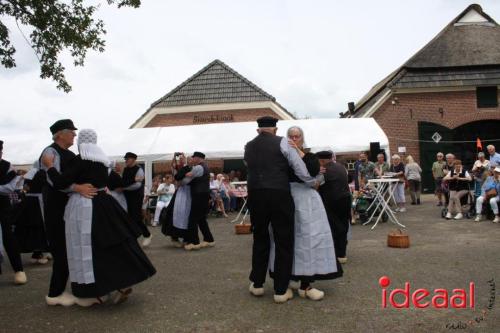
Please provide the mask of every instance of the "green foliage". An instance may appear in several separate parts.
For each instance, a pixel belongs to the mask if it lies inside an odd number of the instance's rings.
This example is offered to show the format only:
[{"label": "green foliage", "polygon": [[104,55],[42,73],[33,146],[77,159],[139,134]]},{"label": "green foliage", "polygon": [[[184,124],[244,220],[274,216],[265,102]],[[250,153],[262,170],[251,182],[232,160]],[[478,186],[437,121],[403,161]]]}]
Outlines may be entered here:
[{"label": "green foliage", "polygon": [[[102,20],[95,20],[94,15],[99,6],[85,5],[83,0],[62,1],[58,0],[0,0],[0,64],[7,68],[16,67],[15,56],[16,49],[11,42],[8,27],[1,21],[6,17],[15,18],[16,24],[28,27],[31,32],[26,39],[36,54],[40,63],[41,71],[40,78],[52,78],[57,84],[57,88],[67,92],[72,90],[64,75],[65,68],[61,63],[59,59],[62,51],[69,50],[75,66],[83,66],[88,49],[100,52],[104,52],[105,42],[103,37],[106,32]],[[115,5],[119,8],[128,7],[139,8],[141,0],[105,0],[110,5]]]}]

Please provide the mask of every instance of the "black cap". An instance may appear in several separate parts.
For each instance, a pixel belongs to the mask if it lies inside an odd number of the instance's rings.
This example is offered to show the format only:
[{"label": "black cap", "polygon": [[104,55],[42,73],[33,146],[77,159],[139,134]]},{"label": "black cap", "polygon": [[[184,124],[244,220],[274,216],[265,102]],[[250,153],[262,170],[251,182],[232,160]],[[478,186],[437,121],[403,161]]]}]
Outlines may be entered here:
[{"label": "black cap", "polygon": [[0,151],[4,150],[3,149],[3,142],[4,141],[0,140]]},{"label": "black cap", "polygon": [[258,126],[259,128],[263,128],[276,127],[276,125],[278,121],[276,118],[268,116],[265,116],[257,119]]},{"label": "black cap", "polygon": [[192,156],[193,157],[198,157],[204,159],[205,159],[205,154],[204,154],[200,152],[194,152]]},{"label": "black cap", "polygon": [[124,157],[125,160],[129,158],[137,159],[137,155],[136,154],[131,152],[127,152]]},{"label": "black cap", "polygon": [[59,131],[66,129],[73,130],[77,130],[72,121],[73,120],[67,119],[62,119],[57,121],[50,127],[50,130],[53,135]]},{"label": "black cap", "polygon": [[329,151],[319,151],[321,152],[317,152],[316,155],[318,159],[332,159],[333,155],[333,152]]}]

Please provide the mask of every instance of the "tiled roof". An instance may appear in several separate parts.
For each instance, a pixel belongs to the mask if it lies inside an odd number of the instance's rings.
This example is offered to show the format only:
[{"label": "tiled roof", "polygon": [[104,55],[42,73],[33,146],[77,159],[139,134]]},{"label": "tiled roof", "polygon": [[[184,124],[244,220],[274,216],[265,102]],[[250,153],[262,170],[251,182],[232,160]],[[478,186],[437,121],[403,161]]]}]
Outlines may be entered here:
[{"label": "tiled roof", "polygon": [[268,101],[276,101],[274,97],[267,93],[221,61],[215,60],[209,64],[170,92],[152,104],[151,106],[181,106],[207,104],[230,103]]}]

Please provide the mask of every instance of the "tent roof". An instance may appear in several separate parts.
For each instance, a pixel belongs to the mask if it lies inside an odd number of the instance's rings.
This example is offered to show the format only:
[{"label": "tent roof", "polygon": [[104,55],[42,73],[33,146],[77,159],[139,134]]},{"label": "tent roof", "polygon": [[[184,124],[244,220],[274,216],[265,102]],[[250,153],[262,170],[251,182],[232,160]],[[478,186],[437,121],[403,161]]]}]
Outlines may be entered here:
[{"label": "tent roof", "polygon": [[[232,123],[153,128],[129,129],[112,133],[99,133],[98,143],[107,154],[116,159],[121,159],[125,152],[130,151],[139,155],[139,160],[163,160],[172,158],[174,152],[192,153],[194,151],[202,151],[210,158],[242,158],[245,143],[251,140],[256,134],[256,122],[243,122],[241,123]],[[370,142],[379,142],[382,148],[388,148],[388,138],[378,124],[371,117],[362,119],[315,119],[278,121],[278,135],[284,136],[288,128],[295,125],[300,126],[305,132],[306,145],[315,151],[330,149],[337,153],[356,152],[369,149]],[[35,160],[47,143],[24,137],[19,143],[11,137],[9,142],[15,142],[15,146],[10,146],[8,160],[15,164],[28,164]],[[77,151],[74,145],[73,151]]]}]

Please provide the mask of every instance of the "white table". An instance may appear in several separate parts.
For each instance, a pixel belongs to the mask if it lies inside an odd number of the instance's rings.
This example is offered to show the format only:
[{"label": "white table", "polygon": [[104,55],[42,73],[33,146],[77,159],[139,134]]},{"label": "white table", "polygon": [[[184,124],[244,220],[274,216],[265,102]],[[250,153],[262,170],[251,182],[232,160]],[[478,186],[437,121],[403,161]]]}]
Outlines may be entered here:
[{"label": "white table", "polygon": [[399,179],[389,178],[383,178],[379,179],[374,179],[368,180],[368,184],[375,190],[375,197],[373,201],[368,208],[368,212],[374,206],[373,212],[367,222],[362,225],[365,225],[371,222],[376,212],[380,210],[380,212],[374,224],[371,229],[373,230],[377,225],[380,220],[385,212],[388,216],[390,221],[395,224],[399,226],[404,228],[405,226],[399,222],[396,216],[392,210],[390,206],[391,200],[394,200],[394,193]]},{"label": "white table", "polygon": [[[248,209],[246,209],[248,197],[248,193],[246,187],[248,182],[244,181],[240,181],[238,182],[233,182],[229,183],[234,186],[235,186],[235,189],[231,190],[231,193],[237,197],[239,197],[243,199],[243,204],[235,219],[234,219],[230,222],[233,223],[238,222],[244,210],[245,210],[243,217],[239,223],[242,225],[248,215]],[[246,189],[239,189],[238,187],[243,188],[243,187]]]}]

